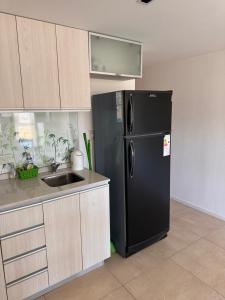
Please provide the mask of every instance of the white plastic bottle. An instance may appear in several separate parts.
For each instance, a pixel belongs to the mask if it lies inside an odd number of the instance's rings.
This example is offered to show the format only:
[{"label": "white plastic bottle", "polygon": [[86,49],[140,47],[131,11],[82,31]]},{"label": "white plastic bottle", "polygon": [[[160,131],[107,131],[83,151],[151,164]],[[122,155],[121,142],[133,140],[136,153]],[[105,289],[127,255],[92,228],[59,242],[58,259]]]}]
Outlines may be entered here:
[{"label": "white plastic bottle", "polygon": [[76,150],[71,153],[71,166],[73,171],[79,171],[84,169],[84,159],[83,154],[80,150]]}]

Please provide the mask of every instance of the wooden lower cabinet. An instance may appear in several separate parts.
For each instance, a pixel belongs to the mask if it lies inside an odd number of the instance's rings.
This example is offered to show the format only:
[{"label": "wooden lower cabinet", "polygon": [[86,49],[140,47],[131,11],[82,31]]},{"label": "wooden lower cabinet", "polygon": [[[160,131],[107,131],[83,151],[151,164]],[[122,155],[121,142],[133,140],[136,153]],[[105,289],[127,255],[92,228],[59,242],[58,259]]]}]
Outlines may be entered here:
[{"label": "wooden lower cabinet", "polygon": [[45,203],[43,204],[44,212],[44,217],[47,251],[47,255],[49,275],[49,284],[52,285],[65,279],[81,271],[82,267],[81,241],[80,230],[80,218],[79,195],[71,196]]},{"label": "wooden lower cabinet", "polygon": [[7,300],[6,290],[6,286],[4,274],[2,259],[1,250],[0,253],[0,299],[3,300]]},{"label": "wooden lower cabinet", "polygon": [[46,237],[47,254],[49,275],[49,284],[52,285],[94,265],[104,260],[110,256],[110,227],[109,204],[109,186],[104,186],[103,188],[99,188],[76,195],[45,203],[44,204],[44,218]]},{"label": "wooden lower cabinet", "polygon": [[104,260],[110,256],[110,227],[109,204],[109,190],[108,186],[90,191],[88,191],[80,194],[81,225],[82,248],[83,262],[83,268],[86,269]]},{"label": "wooden lower cabinet", "polygon": [[[109,205],[109,188],[107,184],[102,187],[72,195],[52,200],[33,207],[26,207],[13,211],[0,214],[0,225],[4,225],[1,233],[8,233],[0,239],[1,243],[0,260],[0,300],[22,300],[58,283],[98,263],[103,261],[110,256],[110,228]],[[34,228],[24,229],[34,224]],[[36,226],[41,222],[45,223],[41,226]],[[11,247],[17,248],[12,251]]]}]

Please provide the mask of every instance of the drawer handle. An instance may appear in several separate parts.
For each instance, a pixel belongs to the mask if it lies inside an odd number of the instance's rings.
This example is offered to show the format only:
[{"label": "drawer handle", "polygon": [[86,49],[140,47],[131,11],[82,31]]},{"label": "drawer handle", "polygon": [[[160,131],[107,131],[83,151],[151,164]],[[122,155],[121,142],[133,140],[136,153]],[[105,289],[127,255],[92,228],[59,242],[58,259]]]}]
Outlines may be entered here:
[{"label": "drawer handle", "polygon": [[17,232],[12,234],[6,235],[0,238],[1,242],[3,240],[6,240],[17,236],[22,235],[29,232],[34,231],[39,229],[44,228],[44,224],[40,225],[38,225],[22,231]]},{"label": "drawer handle", "polygon": [[46,251],[47,251],[47,247],[45,246],[46,247],[42,247],[33,251],[33,250],[28,252],[28,253],[16,256],[16,257],[8,259],[3,262],[4,264],[5,265],[21,259],[35,254],[39,252]]},{"label": "drawer handle", "polygon": [[45,268],[43,269],[33,273],[18,280],[16,280],[12,282],[11,283],[6,285],[7,288],[9,288],[20,283],[38,275],[39,275],[48,271],[48,268]]},{"label": "drawer handle", "polygon": [[37,206],[42,206],[42,203],[35,203],[37,204],[33,204],[25,206],[12,209],[0,212],[0,216],[1,215],[17,211],[21,210],[26,209]]}]

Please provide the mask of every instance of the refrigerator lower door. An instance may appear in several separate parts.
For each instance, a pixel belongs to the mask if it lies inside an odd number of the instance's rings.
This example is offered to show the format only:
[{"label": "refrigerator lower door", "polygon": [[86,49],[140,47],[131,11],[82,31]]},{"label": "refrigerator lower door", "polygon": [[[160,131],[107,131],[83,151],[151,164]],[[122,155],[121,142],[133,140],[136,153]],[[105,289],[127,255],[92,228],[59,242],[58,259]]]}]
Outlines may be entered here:
[{"label": "refrigerator lower door", "polygon": [[167,152],[164,145],[167,135],[160,135],[140,137],[136,137],[132,139],[125,139],[126,155],[126,198],[127,220],[127,247],[134,247],[139,244],[149,241],[155,236],[159,235],[163,232],[167,232],[169,229],[170,192],[170,157],[167,145]]}]

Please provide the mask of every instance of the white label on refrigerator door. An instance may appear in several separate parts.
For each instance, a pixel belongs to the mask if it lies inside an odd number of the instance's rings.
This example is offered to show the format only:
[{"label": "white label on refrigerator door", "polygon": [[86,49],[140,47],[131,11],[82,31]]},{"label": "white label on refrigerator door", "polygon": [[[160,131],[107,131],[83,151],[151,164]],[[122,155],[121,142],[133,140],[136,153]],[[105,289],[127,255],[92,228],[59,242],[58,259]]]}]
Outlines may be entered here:
[{"label": "white label on refrigerator door", "polygon": [[169,134],[164,136],[163,145],[163,156],[166,157],[164,156],[169,156],[170,154],[170,136]]}]

